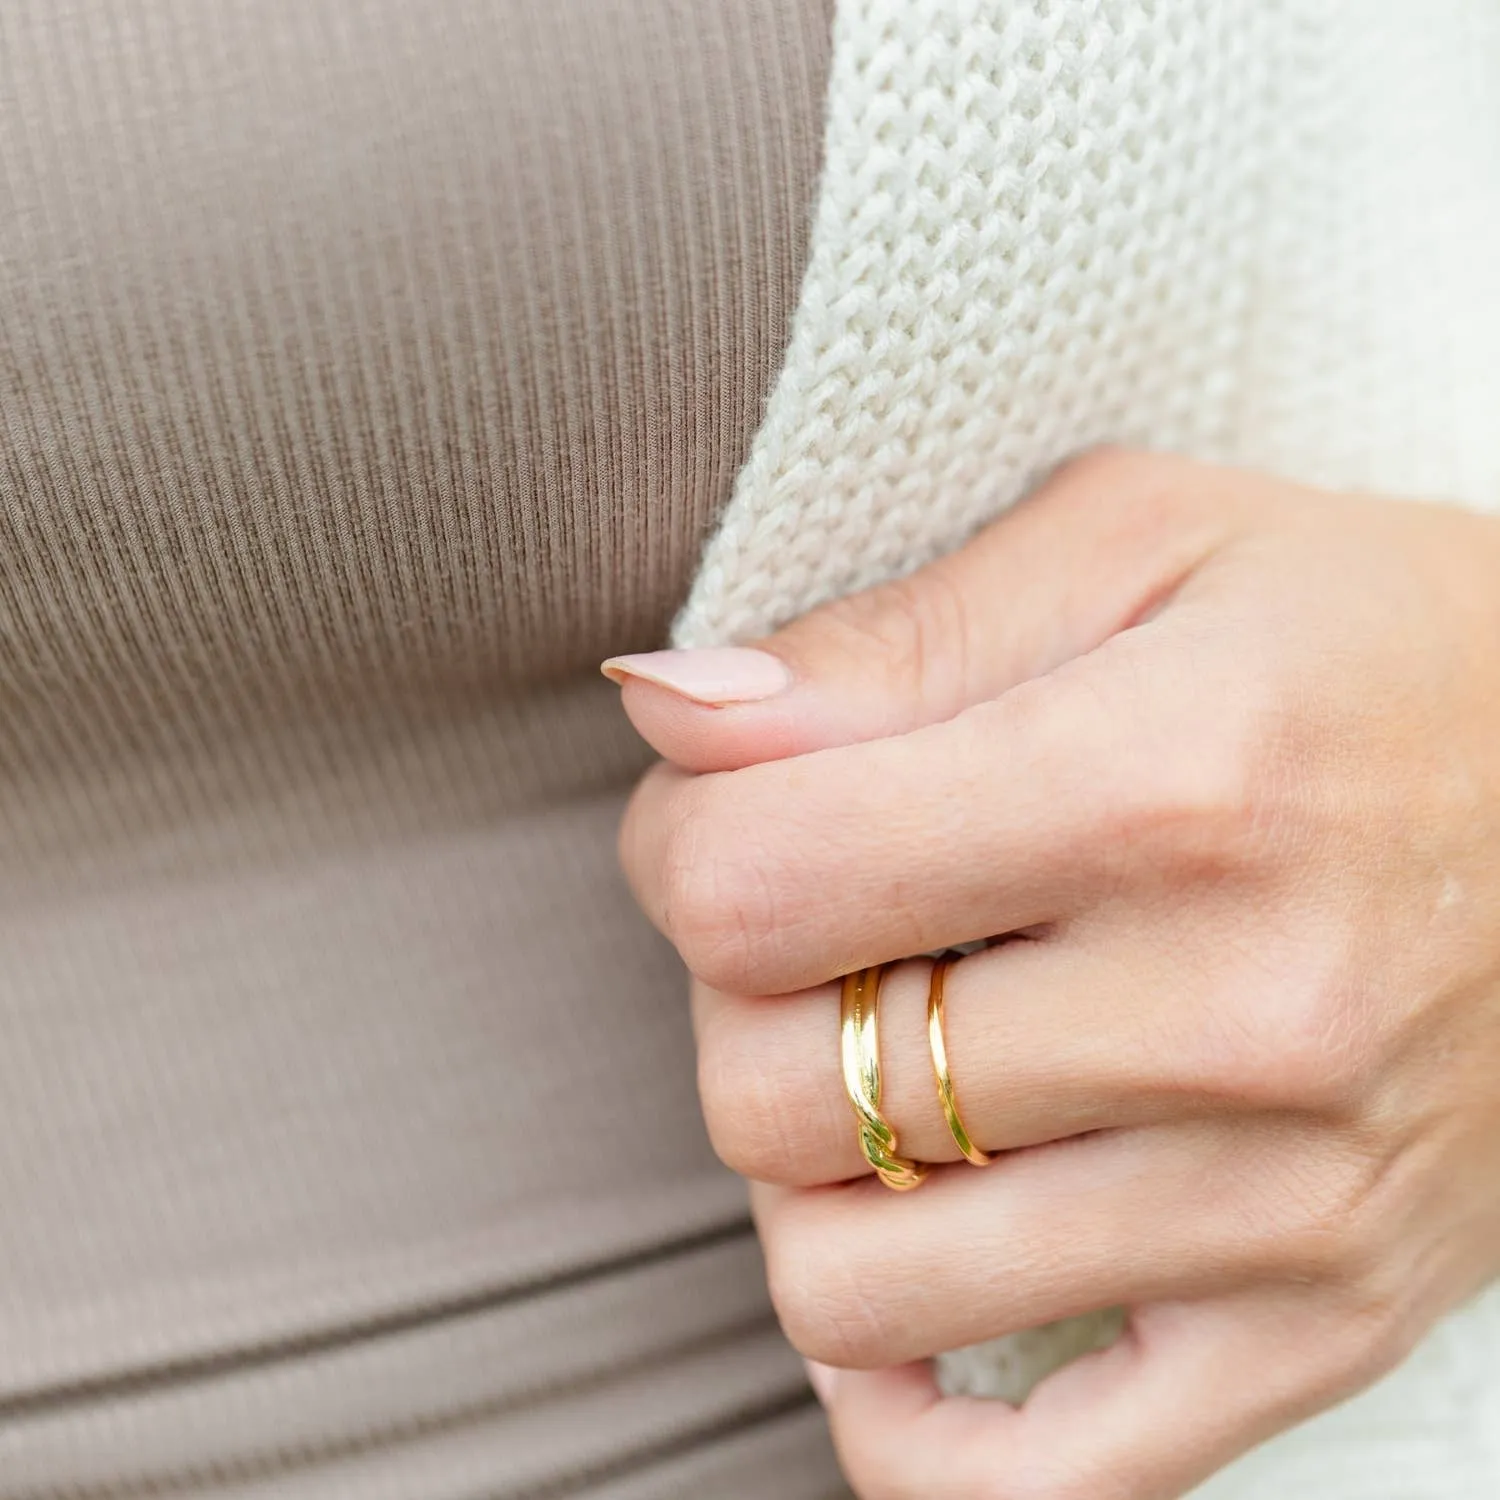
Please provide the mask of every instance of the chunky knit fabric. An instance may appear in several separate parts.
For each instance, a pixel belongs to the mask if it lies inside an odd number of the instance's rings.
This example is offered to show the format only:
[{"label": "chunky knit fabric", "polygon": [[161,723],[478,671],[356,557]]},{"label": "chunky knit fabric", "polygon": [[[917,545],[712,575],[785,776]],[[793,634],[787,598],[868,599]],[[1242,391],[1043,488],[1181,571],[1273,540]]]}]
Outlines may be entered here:
[{"label": "chunky knit fabric", "polygon": [[[822,601],[909,569],[962,541],[1069,454],[1100,441],[1132,441],[1240,463],[1315,482],[1500,507],[1500,6],[1477,0],[844,0],[836,24],[822,188],[808,270],[785,364],[754,449],[674,633],[680,645],[753,638]],[[1455,1500],[1500,1494],[1500,1292],[1448,1321],[1405,1368],[1363,1398],[1256,1453],[1206,1488],[1213,1500],[1251,1500],[1278,1492],[1364,1500]],[[1011,1393],[1084,1340],[1076,1327],[948,1361],[950,1384]]]},{"label": "chunky knit fabric", "polygon": [[861,587],[953,547],[1068,454],[1097,441],[1136,441],[1283,471],[1308,480],[1497,505],[1500,483],[1500,7],[1484,0],[847,0],[837,14],[822,188],[809,267],[785,365],[738,489],[676,627],[681,645],[754,636],[826,598]]}]

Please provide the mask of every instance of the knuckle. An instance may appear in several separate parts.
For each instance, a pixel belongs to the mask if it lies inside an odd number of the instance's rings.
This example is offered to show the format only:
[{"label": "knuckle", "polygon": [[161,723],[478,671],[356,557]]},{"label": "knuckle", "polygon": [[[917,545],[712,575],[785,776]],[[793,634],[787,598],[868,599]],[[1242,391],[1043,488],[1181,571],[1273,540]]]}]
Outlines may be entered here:
[{"label": "knuckle", "polygon": [[1133,860],[1169,870],[1182,881],[1270,875],[1286,857],[1296,778],[1286,774],[1287,710],[1278,692],[1275,666],[1236,658],[1234,681],[1213,696],[1213,715],[1202,712],[1205,687],[1227,671],[1218,642],[1181,642],[1168,654],[1126,631],[1093,653],[1052,673],[1018,727],[1068,779],[1058,792],[1078,798],[1099,838],[1128,851]]},{"label": "knuckle", "polygon": [[1162,698],[1159,658],[1118,636],[1089,659],[1060,669],[1044,680],[1016,687],[995,705],[1008,737],[1028,747],[1028,758],[1050,773],[1053,794],[1084,809],[1096,853],[1109,849],[1136,866],[1167,870],[1184,882],[1256,872],[1273,845],[1281,812],[1273,757],[1260,715],[1241,702],[1204,724],[1188,692],[1183,713],[1166,717],[1155,710]]},{"label": "knuckle", "polygon": [[701,781],[683,790],[673,805],[662,851],[662,924],[689,969],[710,986],[728,992],[752,991],[756,953],[778,932],[776,892],[767,873],[771,863],[758,860],[748,840],[738,836],[726,810],[718,806]]},{"label": "knuckle", "polygon": [[887,582],[829,605],[818,617],[825,643],[831,640],[836,654],[847,654],[866,677],[872,669],[884,676],[888,692],[901,695],[916,691],[940,713],[955,712],[964,702],[968,668],[966,645],[969,640],[968,600],[951,569],[942,559],[913,574]]},{"label": "knuckle", "polygon": [[1222,877],[1255,865],[1274,817],[1273,789],[1257,728],[1235,713],[1221,715],[1212,727],[1189,735],[1173,732],[1135,737],[1124,773],[1112,782],[1114,802],[1106,811],[1114,832],[1137,848],[1167,857],[1178,872],[1191,878]]},{"label": "knuckle", "polygon": [[1294,942],[1279,970],[1275,962],[1246,966],[1240,981],[1245,990],[1235,1002],[1217,1007],[1233,1035],[1216,1062],[1219,1091],[1241,1103],[1260,1110],[1293,1111],[1326,1120],[1351,1121],[1359,1117],[1373,1090],[1378,1058],[1370,1036],[1358,1020],[1358,1011],[1334,976],[1317,973],[1315,963],[1296,952]]},{"label": "knuckle", "polygon": [[746,1045],[743,1030],[730,1019],[732,1012],[726,1012],[704,1029],[699,1040],[698,1083],[705,1122],[712,1147],[725,1166],[754,1181],[788,1185],[799,1180],[798,1163],[805,1154],[805,1133],[795,1112],[788,1079],[764,1066],[755,1049]]},{"label": "knuckle", "polygon": [[1276,1185],[1281,1207],[1278,1257],[1284,1272],[1298,1279],[1330,1284],[1374,1309],[1390,1300],[1380,1289],[1385,1285],[1388,1247],[1380,1201],[1385,1172],[1381,1158],[1362,1146],[1354,1145],[1320,1153],[1310,1160],[1295,1160],[1278,1176]]},{"label": "knuckle", "polygon": [[1370,1054],[1346,1024],[1344,1007],[1328,991],[1318,988],[1300,1005],[1281,1006],[1280,1038],[1268,1039],[1277,1050],[1264,1062],[1263,1075],[1267,1083],[1266,1093],[1273,1099],[1319,1117],[1344,1120],[1358,1115],[1367,1095],[1373,1063]]},{"label": "knuckle", "polygon": [[800,1223],[795,1208],[783,1208],[762,1231],[771,1301],[787,1338],[803,1356],[841,1369],[870,1368],[882,1364],[885,1343],[881,1310],[861,1281],[858,1268],[865,1264],[860,1256],[841,1255],[825,1234]]}]

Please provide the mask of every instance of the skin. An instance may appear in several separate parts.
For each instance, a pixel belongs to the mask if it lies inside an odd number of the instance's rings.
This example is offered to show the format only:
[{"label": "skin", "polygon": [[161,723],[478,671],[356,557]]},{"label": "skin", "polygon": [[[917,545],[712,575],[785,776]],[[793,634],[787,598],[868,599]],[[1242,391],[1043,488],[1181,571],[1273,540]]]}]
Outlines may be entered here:
[{"label": "skin", "polygon": [[[907,579],[815,612],[761,645],[791,667],[791,686],[762,701],[709,707],[642,680],[626,681],[624,708],[663,758],[634,795],[620,841],[636,897],[692,970],[704,1114],[721,1157],[751,1179],[774,1303],[792,1343],[815,1363],[842,1463],[860,1500],[1160,1500],[1179,1495],[1255,1443],[1360,1389],[1398,1363],[1436,1319],[1500,1274],[1500,522],[1446,507],[1323,492],[1159,456],[1104,451],[1074,463],[962,550]],[[836,976],[861,966],[1000,935],[1010,939],[962,961],[947,976],[947,1046],[967,1126],[981,1147],[1010,1153],[982,1171],[961,1162],[937,1107],[922,1024],[928,960],[904,962],[882,1001],[885,1108],[907,1154],[941,1164],[917,1192],[892,1195],[868,1175],[838,1075]],[[1116,1303],[1131,1310],[1127,1336],[1045,1381],[1022,1408],[937,1394],[926,1360],[940,1350]]]}]

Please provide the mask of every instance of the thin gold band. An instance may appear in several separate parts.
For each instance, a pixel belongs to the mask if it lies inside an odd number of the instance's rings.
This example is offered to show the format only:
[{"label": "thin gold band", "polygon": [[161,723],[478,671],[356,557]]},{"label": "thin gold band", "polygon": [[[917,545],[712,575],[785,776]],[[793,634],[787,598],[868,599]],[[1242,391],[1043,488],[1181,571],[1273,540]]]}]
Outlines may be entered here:
[{"label": "thin gold band", "polygon": [[944,1040],[944,984],[947,969],[963,955],[956,952],[942,954],[936,961],[930,975],[927,1017],[929,1043],[940,1105],[953,1138],[963,1157],[974,1166],[982,1167],[990,1164],[998,1153],[988,1154],[976,1147],[963,1122],[957,1106]]},{"label": "thin gold band", "polygon": [[876,965],[845,976],[842,986],[840,1038],[843,1081],[856,1117],[860,1146],[865,1157],[886,1187],[898,1192],[918,1187],[927,1175],[928,1167],[898,1155],[896,1133],[880,1113],[881,1081],[877,1025],[879,990],[889,965]]}]

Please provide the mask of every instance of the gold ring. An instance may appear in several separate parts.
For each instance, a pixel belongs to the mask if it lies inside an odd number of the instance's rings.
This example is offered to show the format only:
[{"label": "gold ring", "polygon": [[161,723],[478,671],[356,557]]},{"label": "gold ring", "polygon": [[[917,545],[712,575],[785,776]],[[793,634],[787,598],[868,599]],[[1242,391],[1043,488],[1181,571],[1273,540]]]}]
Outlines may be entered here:
[{"label": "gold ring", "polygon": [[988,1154],[976,1147],[961,1118],[955,1098],[953,1083],[949,1069],[943,1031],[944,1015],[944,982],[947,969],[964,955],[950,951],[936,960],[930,976],[927,1017],[929,1043],[940,1105],[953,1138],[961,1154],[972,1165],[982,1167],[990,1164],[998,1153]]},{"label": "gold ring", "polygon": [[877,1013],[880,987],[889,965],[881,964],[844,976],[841,997],[841,1059],[844,1084],[856,1117],[859,1141],[863,1154],[884,1185],[897,1192],[917,1188],[927,1175],[928,1167],[898,1155],[896,1133],[880,1113],[881,1081],[877,1027]]}]

